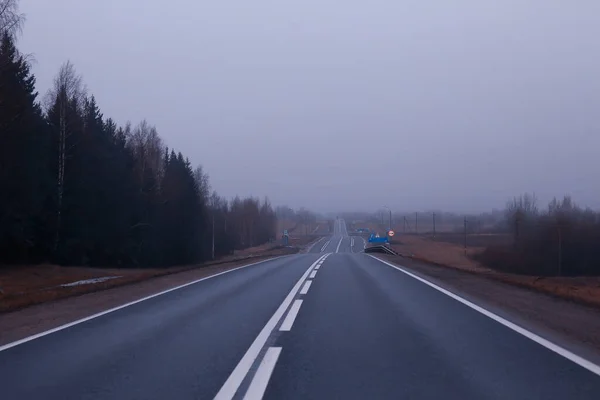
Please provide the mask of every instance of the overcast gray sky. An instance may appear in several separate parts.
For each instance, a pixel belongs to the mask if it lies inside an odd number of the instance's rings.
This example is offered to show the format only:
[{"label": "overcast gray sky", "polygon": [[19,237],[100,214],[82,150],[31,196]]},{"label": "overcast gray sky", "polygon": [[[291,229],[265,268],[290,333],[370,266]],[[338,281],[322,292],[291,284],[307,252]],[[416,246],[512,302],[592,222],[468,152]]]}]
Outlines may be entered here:
[{"label": "overcast gray sky", "polygon": [[600,208],[600,0],[407,1],[397,0],[254,0],[250,1],[158,0],[21,0],[21,10],[28,16],[19,49],[35,56],[34,70],[40,92],[44,94],[63,61],[71,60],[106,115],[122,123],[144,119],[155,125],[169,146],[181,150],[195,164],[205,165],[215,189],[223,195],[268,195],[274,203],[325,211],[377,209],[382,205],[408,211],[434,208],[457,211],[478,211],[502,206],[509,196],[534,191],[543,202],[569,192],[579,204]]}]

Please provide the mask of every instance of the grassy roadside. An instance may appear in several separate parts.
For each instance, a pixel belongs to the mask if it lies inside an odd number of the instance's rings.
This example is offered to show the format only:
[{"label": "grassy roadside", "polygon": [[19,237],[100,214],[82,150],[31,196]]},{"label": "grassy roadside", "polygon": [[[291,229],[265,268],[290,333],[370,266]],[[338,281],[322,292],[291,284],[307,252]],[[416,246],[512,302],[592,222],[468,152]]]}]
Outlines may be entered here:
[{"label": "grassy roadside", "polygon": [[550,277],[528,276],[496,271],[481,265],[471,258],[477,253],[481,248],[468,248],[466,256],[463,247],[457,244],[436,241],[421,237],[413,236],[409,237],[400,237],[392,246],[402,257],[411,259],[443,268],[449,268],[531,290],[590,306],[600,308],[600,277]]},{"label": "grassy roadside", "polygon": [[[494,270],[483,265],[476,261],[474,257],[490,245],[504,244],[507,240],[507,235],[468,235],[466,253],[464,246],[464,237],[461,233],[441,232],[434,239],[430,236],[398,233],[390,243],[393,249],[406,259],[410,259],[442,268],[448,268],[493,280],[582,304],[600,308],[600,277],[546,277],[522,275]],[[374,231],[382,232],[381,225],[370,223],[364,225]]]},{"label": "grassy roadside", "polygon": [[[129,269],[74,267],[64,267],[52,265],[40,265],[6,269],[0,270],[0,285],[2,289],[0,296],[0,313],[10,312],[34,305],[61,299],[133,284],[168,275],[176,274],[192,270],[202,270],[207,276],[243,265],[274,257],[297,253],[300,248],[285,248],[274,246],[262,246],[254,250],[245,251],[238,255],[200,264],[163,269]],[[63,285],[97,278],[111,278],[104,281],[68,286]]]}]

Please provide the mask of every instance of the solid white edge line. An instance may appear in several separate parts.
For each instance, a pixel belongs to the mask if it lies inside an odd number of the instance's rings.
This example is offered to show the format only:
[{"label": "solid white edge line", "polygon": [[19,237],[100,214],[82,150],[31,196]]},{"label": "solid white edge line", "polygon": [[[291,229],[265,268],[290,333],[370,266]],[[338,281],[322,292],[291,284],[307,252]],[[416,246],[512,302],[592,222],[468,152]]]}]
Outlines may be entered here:
[{"label": "solid white edge line", "polygon": [[343,240],[343,237],[341,237],[339,242],[337,246],[336,253],[340,252],[339,251],[339,249]]},{"label": "solid white edge line", "polygon": [[85,322],[105,315],[125,308],[145,301],[195,284],[213,278],[245,268],[281,258],[286,256],[280,256],[244,265],[235,268],[202,278],[168,289],[116,307],[70,322],[40,333],[32,335],[22,339],[0,346],[0,352],[25,343],[51,334]]},{"label": "solid white edge line", "polygon": [[297,316],[301,307],[303,300],[297,298],[294,302],[290,308],[283,322],[280,327],[279,331],[290,331]]},{"label": "solid white edge line", "polygon": [[300,295],[306,295],[308,291],[309,290],[312,283],[312,280],[307,280],[304,284],[304,285],[300,291]]},{"label": "solid white edge line", "polygon": [[399,267],[395,265],[371,255],[369,256],[431,287],[454,299],[497,322],[548,349],[569,360],[595,374],[600,376],[600,367],[592,362],[581,357],[564,348],[545,339],[536,334],[501,317],[488,310],[469,301],[429,281]]},{"label": "solid white edge line", "polygon": [[272,332],[293,300],[297,293],[309,274],[317,263],[328,255],[328,254],[322,256],[308,268],[297,282],[272,316],[267,322],[229,376],[213,400],[228,400],[234,397],[240,385],[246,376]]},{"label": "solid white edge line", "polygon": [[279,347],[270,347],[266,352],[264,357],[259,366],[244,397],[244,400],[259,400],[263,398],[271,376],[281,352],[283,348]]},{"label": "solid white edge line", "polygon": [[319,270],[319,269],[321,266],[321,264],[320,264],[316,266],[315,266],[314,270]]},{"label": "solid white edge line", "polygon": [[329,244],[330,244],[330,240],[329,240],[322,246],[321,251],[322,253]]},{"label": "solid white edge line", "polygon": [[316,269],[312,271],[309,276],[310,279],[314,279],[316,275],[317,271]]}]

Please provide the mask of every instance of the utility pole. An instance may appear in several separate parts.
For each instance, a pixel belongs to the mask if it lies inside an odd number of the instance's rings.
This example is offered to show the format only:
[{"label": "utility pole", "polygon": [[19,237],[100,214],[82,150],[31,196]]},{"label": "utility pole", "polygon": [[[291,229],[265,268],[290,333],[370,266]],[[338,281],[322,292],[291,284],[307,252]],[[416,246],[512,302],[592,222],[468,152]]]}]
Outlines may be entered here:
[{"label": "utility pole", "polygon": [[467,219],[465,215],[464,220],[464,251],[465,257],[467,254]]},{"label": "utility pole", "polygon": [[560,226],[557,227],[558,235],[558,276],[562,276],[562,237],[561,230]]},{"label": "utility pole", "polygon": [[415,212],[415,233],[418,234],[418,212]]},{"label": "utility pole", "polygon": [[214,214],[213,212],[212,219],[212,244],[211,255],[213,261],[215,258],[215,229],[214,231],[215,221]]},{"label": "utility pole", "polygon": [[433,238],[435,238],[436,232],[436,222],[435,218],[436,216],[435,212],[433,212]]},{"label": "utility pole", "polygon": [[[383,207],[389,211],[389,221],[388,232],[392,230],[392,212],[390,208],[386,206]],[[383,217],[382,219],[382,225],[383,223]]]},{"label": "utility pole", "polygon": [[518,210],[515,214],[515,223],[514,242],[514,246],[517,247],[519,240],[520,217],[520,213]]}]

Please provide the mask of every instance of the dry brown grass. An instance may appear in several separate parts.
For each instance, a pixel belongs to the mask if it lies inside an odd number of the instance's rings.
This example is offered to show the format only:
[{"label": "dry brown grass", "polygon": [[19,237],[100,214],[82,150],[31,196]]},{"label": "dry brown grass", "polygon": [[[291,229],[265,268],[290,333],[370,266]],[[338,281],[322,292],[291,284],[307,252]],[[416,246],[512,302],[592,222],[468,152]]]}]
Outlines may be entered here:
[{"label": "dry brown grass", "polygon": [[416,235],[400,235],[395,239],[400,243],[393,243],[392,247],[401,255],[425,262],[469,272],[514,285],[535,290],[544,293],[589,305],[600,307],[600,277],[549,277],[527,276],[496,271],[483,266],[470,257],[478,253],[484,248],[471,247],[467,249],[467,256],[462,245],[446,242],[440,242]]},{"label": "dry brown grass", "polygon": [[533,289],[550,295],[593,306],[600,307],[600,277],[534,277],[511,274],[506,273],[494,272],[493,278],[504,282],[522,287]]},{"label": "dry brown grass", "polygon": [[399,235],[394,237],[391,243],[392,248],[402,255],[408,256],[433,263],[462,269],[475,271],[482,270],[490,270],[483,267],[470,257],[480,252],[484,249],[483,248],[473,247],[467,248],[466,254],[463,246],[453,243],[438,241],[433,240],[429,238],[415,235]]}]

